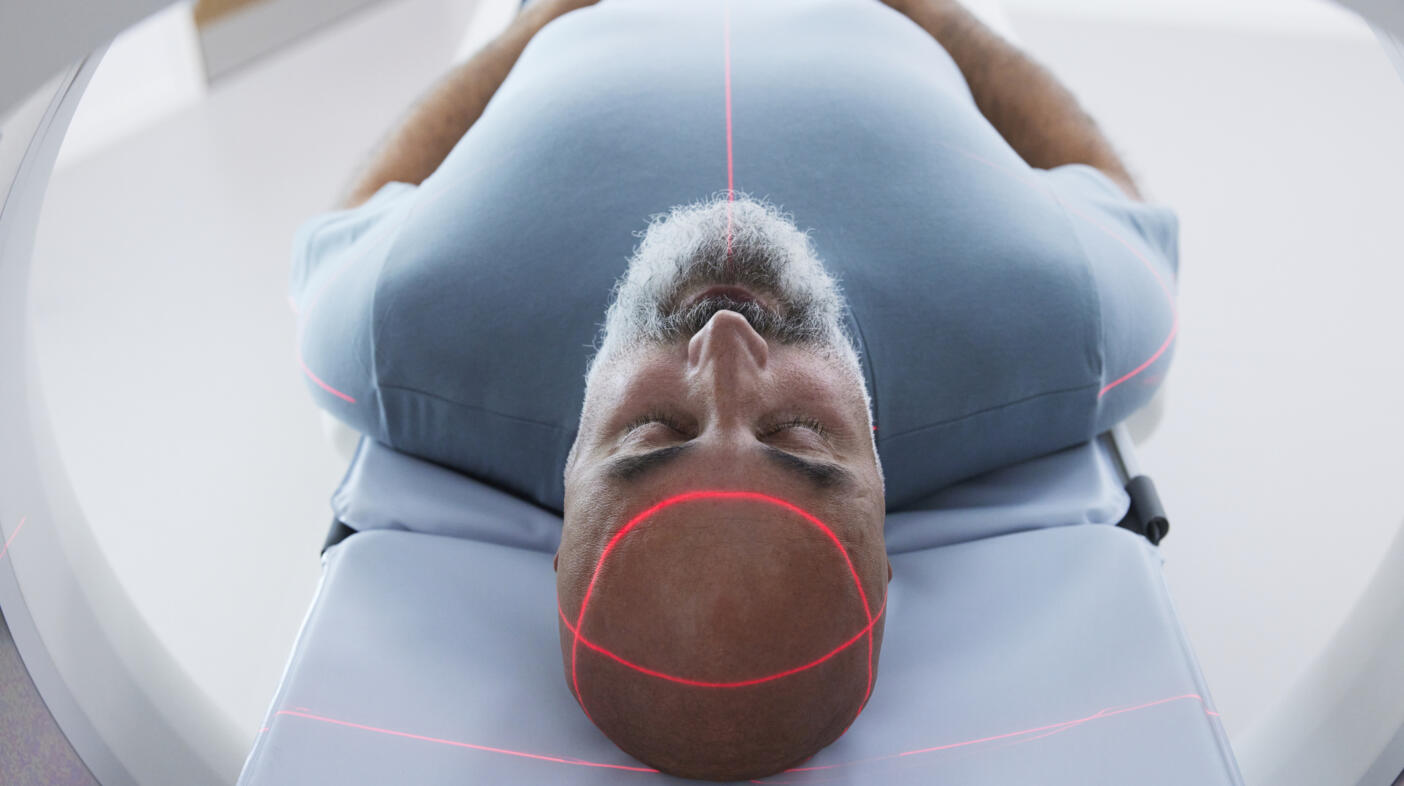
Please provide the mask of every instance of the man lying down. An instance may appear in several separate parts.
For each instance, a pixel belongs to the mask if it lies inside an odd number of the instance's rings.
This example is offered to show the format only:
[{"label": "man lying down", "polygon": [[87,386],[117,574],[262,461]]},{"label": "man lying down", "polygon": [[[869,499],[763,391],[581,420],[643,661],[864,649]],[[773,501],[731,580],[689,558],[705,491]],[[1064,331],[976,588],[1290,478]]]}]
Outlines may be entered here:
[{"label": "man lying down", "polygon": [[1175,332],[1176,217],[1145,202],[1107,141],[1059,83],[952,0],[536,0],[496,40],[445,76],[389,135],[342,205],[298,233],[293,280],[302,372],[319,404],[347,424],[396,449],[448,466],[562,514],[556,561],[563,682],[590,721],[627,753],[669,774],[718,780],[764,777],[804,762],[859,720],[876,681],[891,569],[884,546],[884,512],[912,506],[951,482],[1089,440],[1147,401],[1163,376]]}]

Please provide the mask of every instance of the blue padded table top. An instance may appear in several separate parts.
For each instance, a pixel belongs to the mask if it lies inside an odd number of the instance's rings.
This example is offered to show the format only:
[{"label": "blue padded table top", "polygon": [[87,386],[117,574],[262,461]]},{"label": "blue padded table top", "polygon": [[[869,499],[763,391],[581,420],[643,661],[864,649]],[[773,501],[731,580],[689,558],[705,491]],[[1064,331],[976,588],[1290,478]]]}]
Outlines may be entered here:
[{"label": "blue padded table top", "polygon": [[[1143,539],[1114,526],[1084,524],[1038,529],[894,555],[884,648],[871,703],[847,734],[804,766],[760,782],[848,784],[1136,784],[1144,786],[1242,784],[1226,738],[1166,591],[1158,551]],[[245,786],[282,784],[653,783],[676,780],[648,772],[599,733],[576,706],[565,682],[557,639],[554,578],[549,553],[417,532],[382,530],[357,533],[325,552],[323,578],[240,782]]]}]

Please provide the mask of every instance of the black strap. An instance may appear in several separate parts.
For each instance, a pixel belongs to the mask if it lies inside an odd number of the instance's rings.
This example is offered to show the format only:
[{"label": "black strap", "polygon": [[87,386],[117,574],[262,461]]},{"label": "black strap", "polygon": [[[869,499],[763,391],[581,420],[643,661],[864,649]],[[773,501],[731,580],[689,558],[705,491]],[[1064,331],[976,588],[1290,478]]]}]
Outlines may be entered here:
[{"label": "black strap", "polygon": [[358,532],[338,519],[334,517],[326,539],[320,553],[324,554],[326,550],[352,535]]},{"label": "black strap", "polygon": [[1157,545],[1169,532],[1169,522],[1153,482],[1148,476],[1140,475],[1131,479],[1125,486],[1131,503],[1126,515],[1117,525],[1145,537],[1153,544]]}]

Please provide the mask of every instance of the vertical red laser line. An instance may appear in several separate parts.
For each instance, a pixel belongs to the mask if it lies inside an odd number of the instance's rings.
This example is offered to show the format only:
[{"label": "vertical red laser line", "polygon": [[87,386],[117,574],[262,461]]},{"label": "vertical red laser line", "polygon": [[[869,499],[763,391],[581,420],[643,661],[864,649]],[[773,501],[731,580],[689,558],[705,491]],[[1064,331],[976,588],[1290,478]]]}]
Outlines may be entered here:
[{"label": "vertical red laser line", "polygon": [[22,516],[14,531],[13,531],[0,550],[0,559],[2,559],[6,556],[11,544],[17,536],[20,530],[24,525],[28,517]]},{"label": "vertical red laser line", "polygon": [[728,221],[727,236],[727,261],[729,266],[731,258],[734,221],[734,200],[735,194],[734,181],[733,124],[731,73],[731,49],[730,2],[725,2],[724,7],[724,79],[725,101],[725,124],[728,194],[727,217]]}]

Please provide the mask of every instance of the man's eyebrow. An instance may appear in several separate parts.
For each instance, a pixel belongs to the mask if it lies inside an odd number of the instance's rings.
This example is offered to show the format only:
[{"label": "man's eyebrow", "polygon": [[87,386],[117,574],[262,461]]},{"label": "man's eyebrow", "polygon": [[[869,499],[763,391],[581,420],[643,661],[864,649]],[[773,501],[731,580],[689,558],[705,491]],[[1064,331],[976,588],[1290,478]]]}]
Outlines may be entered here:
[{"label": "man's eyebrow", "polygon": [[853,475],[847,468],[835,463],[806,459],[766,444],[762,449],[773,463],[780,467],[802,476],[813,486],[819,489],[828,490],[838,488],[849,488],[857,484]]},{"label": "man's eyebrow", "polygon": [[694,447],[695,443],[682,443],[640,454],[628,455],[610,460],[606,466],[606,477],[621,482],[630,482],[636,480],[651,469],[664,465]]},{"label": "man's eyebrow", "polygon": [[[766,444],[761,449],[773,464],[802,478],[812,486],[824,490],[851,487],[857,483],[851,471],[836,463],[806,459]],[[611,459],[606,465],[605,472],[610,479],[621,482],[633,482],[646,473],[669,463],[695,447],[695,443],[682,443],[643,453]]]}]

